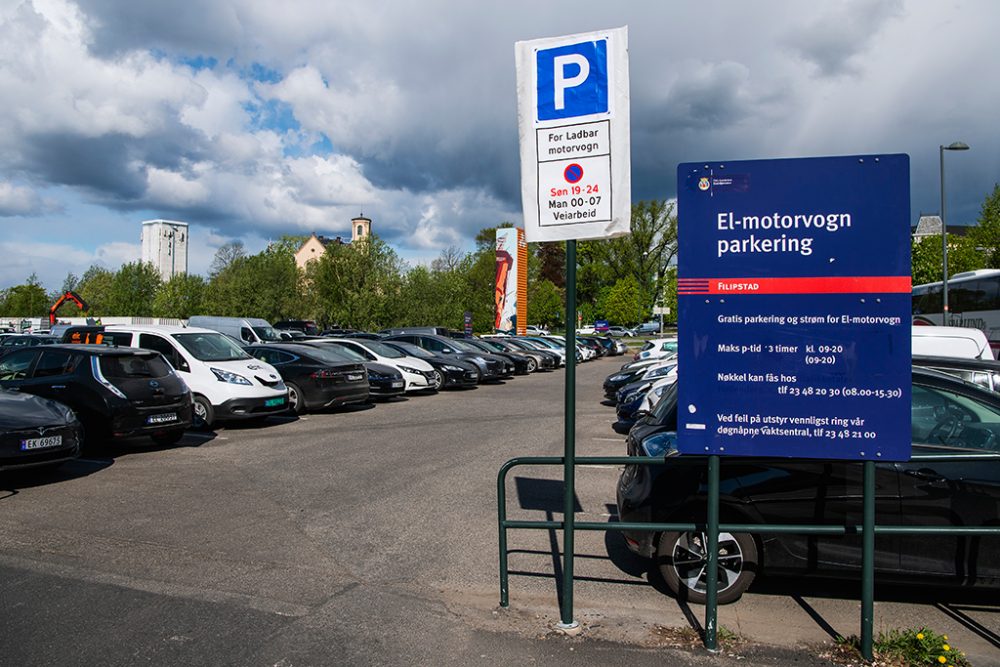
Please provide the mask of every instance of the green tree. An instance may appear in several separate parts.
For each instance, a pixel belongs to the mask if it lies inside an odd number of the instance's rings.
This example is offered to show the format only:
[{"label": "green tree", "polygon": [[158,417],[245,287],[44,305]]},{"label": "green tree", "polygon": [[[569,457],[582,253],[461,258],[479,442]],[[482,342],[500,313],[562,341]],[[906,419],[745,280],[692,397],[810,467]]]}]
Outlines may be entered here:
[{"label": "green tree", "polygon": [[117,316],[140,316],[149,315],[153,309],[153,301],[162,282],[159,273],[152,264],[139,261],[126,264],[115,274],[111,282],[106,303],[107,314]]},{"label": "green tree", "polygon": [[[930,237],[911,241],[911,267],[912,283],[916,285],[941,281],[943,273],[942,264],[942,243],[939,237]],[[983,267],[983,254],[971,236],[962,237],[948,234],[948,260],[949,276]]]},{"label": "green tree", "polygon": [[234,240],[224,244],[218,248],[214,256],[212,264],[210,268],[210,276],[213,277],[224,271],[228,267],[235,261],[246,256],[245,248],[243,242],[238,240]]},{"label": "green tree", "polygon": [[322,257],[308,265],[307,280],[316,296],[316,302],[323,321],[341,326],[372,330],[380,329],[398,320],[401,308],[402,276],[403,264],[394,251],[383,241],[374,234],[364,240],[347,245],[330,244]]},{"label": "green tree", "polygon": [[7,291],[5,302],[5,314],[16,317],[47,317],[50,306],[49,296],[40,282],[36,274],[32,273],[25,283],[11,287]]},{"label": "green tree", "polygon": [[88,313],[92,315],[108,315],[112,314],[107,307],[108,301],[111,291],[115,273],[102,267],[92,265],[83,275],[75,290],[85,301],[89,308]]},{"label": "green tree", "polygon": [[533,283],[529,283],[528,310],[529,321],[534,324],[540,324],[551,327],[564,325],[564,315],[563,294],[555,284],[548,280],[541,280]]},{"label": "green tree", "polygon": [[[982,259],[980,265],[974,268],[1000,268],[1000,184],[995,184],[993,191],[984,200],[977,223],[969,232],[969,239],[982,254]],[[949,251],[949,271],[950,273],[951,255]]]},{"label": "green tree", "polygon": [[202,305],[206,288],[206,281],[201,276],[181,273],[176,275],[168,281],[163,283],[153,299],[152,308],[152,315],[157,317],[185,319],[202,312]]},{"label": "green tree", "polygon": [[644,318],[643,296],[637,279],[633,276],[626,276],[615,283],[610,289],[603,305],[603,313],[607,321],[622,324],[637,321],[641,322]]},{"label": "green tree", "polygon": [[676,256],[677,248],[677,220],[673,203],[664,201],[643,201],[631,205],[631,234],[613,239],[579,242],[578,247],[578,302],[581,306],[589,302],[595,304],[596,310],[603,310],[598,304],[602,289],[615,285],[620,280],[632,275],[639,286],[642,318],[648,317],[652,306],[662,295],[665,277]]},{"label": "green tree", "polygon": [[272,322],[283,319],[298,319],[308,314],[308,302],[304,299],[301,288],[301,275],[288,248],[272,247],[255,255],[237,257],[211,278],[204,295],[202,305],[203,314],[226,316],[258,317]]}]

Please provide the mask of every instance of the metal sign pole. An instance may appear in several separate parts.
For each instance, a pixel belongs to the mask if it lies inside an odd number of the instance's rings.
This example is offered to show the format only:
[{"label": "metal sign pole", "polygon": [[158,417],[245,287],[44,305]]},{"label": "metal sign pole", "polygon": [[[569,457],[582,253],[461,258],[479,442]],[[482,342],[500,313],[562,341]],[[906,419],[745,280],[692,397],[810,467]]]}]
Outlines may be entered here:
[{"label": "metal sign pole", "polygon": [[575,629],[580,625],[573,619],[573,600],[575,504],[575,393],[576,349],[575,344],[576,298],[576,240],[567,240],[566,247],[566,344],[564,442],[564,521],[562,604],[560,629]]},{"label": "metal sign pole", "polygon": [[707,500],[707,535],[705,539],[706,559],[706,596],[705,619],[705,638],[704,645],[709,652],[718,652],[717,637],[718,550],[719,530],[719,501],[720,459],[719,455],[710,455],[708,459]]},{"label": "metal sign pole", "polygon": [[875,462],[866,460],[863,465],[863,517],[862,538],[863,542],[862,565],[862,602],[861,625],[861,649],[863,657],[870,662],[873,658],[874,586],[875,513]]}]

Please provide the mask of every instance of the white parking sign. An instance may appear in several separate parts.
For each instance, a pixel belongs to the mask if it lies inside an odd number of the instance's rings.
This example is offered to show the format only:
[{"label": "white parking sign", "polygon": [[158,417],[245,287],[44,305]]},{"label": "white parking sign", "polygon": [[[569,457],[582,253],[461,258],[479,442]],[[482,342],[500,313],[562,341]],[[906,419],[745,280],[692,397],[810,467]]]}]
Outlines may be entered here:
[{"label": "white parking sign", "polygon": [[522,191],[526,238],[529,242],[608,238],[630,232],[630,154],[627,27],[612,30],[516,43],[516,52]]}]

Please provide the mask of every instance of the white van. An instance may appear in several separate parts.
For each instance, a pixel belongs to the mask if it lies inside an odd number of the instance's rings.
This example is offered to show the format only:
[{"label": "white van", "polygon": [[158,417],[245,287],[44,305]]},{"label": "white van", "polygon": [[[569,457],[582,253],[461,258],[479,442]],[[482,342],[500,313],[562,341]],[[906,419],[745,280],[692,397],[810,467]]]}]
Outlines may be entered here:
[{"label": "white van", "polygon": [[192,391],[194,426],[210,428],[216,420],[246,419],[285,411],[288,407],[287,390],[278,372],[274,367],[247,354],[235,341],[219,332],[205,328],[158,325],[107,325],[104,330],[116,333],[115,339],[119,345],[124,344],[120,333],[132,334],[128,346],[158,351],[167,359]]},{"label": "white van", "polygon": [[273,342],[281,342],[285,340],[266,320],[259,318],[249,318],[210,316],[191,316],[188,321],[189,327],[199,327],[213,330],[227,335],[246,345]]},{"label": "white van", "polygon": [[993,360],[994,356],[988,340],[983,332],[979,329],[959,327],[933,326],[915,325],[911,327],[912,333],[912,355],[927,356]]}]

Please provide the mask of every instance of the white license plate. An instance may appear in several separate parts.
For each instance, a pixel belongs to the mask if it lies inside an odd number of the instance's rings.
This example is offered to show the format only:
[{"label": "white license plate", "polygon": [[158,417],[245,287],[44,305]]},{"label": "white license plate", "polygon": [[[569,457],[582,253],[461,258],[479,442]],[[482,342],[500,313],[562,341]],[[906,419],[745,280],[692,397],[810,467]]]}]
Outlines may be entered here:
[{"label": "white license plate", "polygon": [[350,381],[359,381],[363,379],[363,376],[359,374],[351,374],[347,375],[347,380]]},{"label": "white license plate", "polygon": [[403,387],[405,382],[401,381],[395,381],[391,383],[391,387],[396,388]]},{"label": "white license plate", "polygon": [[56,447],[62,445],[62,438],[61,434],[56,436],[42,437],[37,438],[23,439],[21,442],[21,450],[33,450],[52,447]]},{"label": "white license plate", "polygon": [[147,424],[157,424],[170,422],[178,420],[176,413],[164,413],[166,414],[152,415],[147,418]]}]

